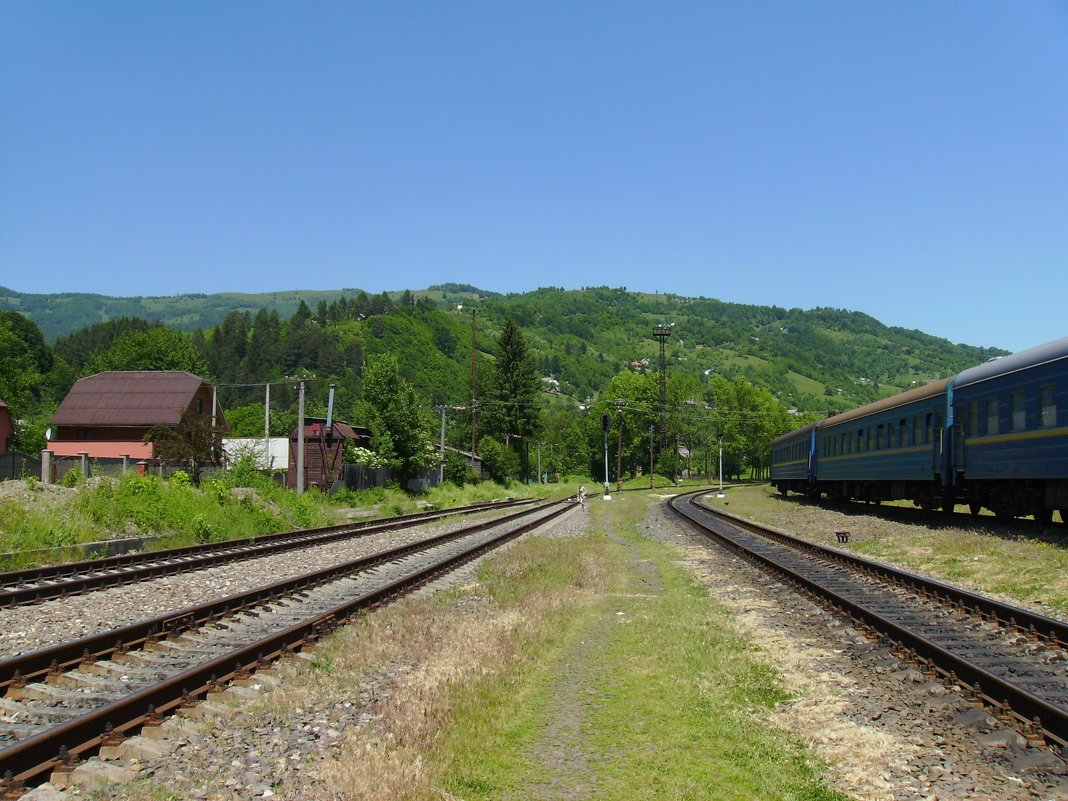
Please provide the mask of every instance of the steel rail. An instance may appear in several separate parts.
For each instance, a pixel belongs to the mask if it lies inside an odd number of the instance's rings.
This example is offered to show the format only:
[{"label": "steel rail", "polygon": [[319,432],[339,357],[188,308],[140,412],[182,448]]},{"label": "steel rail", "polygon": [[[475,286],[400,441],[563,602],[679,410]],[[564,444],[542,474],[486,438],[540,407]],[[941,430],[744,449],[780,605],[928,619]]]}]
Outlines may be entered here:
[{"label": "steel rail", "polygon": [[[669,506],[706,536],[727,545],[752,561],[783,577],[817,597],[825,599],[855,620],[860,621],[898,645],[904,646],[933,666],[947,678],[964,684],[966,689],[995,707],[1011,709],[1020,723],[1033,725],[1046,739],[1063,747],[1068,745],[1068,709],[1055,705],[945,648],[935,642],[798,572],[769,555],[759,553],[704,523],[688,507],[692,506],[741,528],[737,517],[721,513],[695,502],[694,493],[671,500]],[[773,538],[785,545],[795,541],[808,546],[813,545],[772,530]],[[878,567],[881,578],[889,576],[896,569],[870,562]],[[815,545],[812,551],[823,551],[836,557],[848,555]],[[751,533],[763,534],[763,527],[748,523],[745,527]],[[857,556],[840,562],[867,562]],[[919,578],[903,571],[896,571],[908,579]],[[1018,608],[1002,605],[1013,610]]]},{"label": "steel rail", "polygon": [[0,770],[8,786],[35,782],[62,762],[60,754],[83,756],[95,750],[105,737],[123,737],[144,725],[208,695],[220,686],[268,664],[285,653],[291,653],[316,642],[346,619],[399,597],[560,515],[572,507],[567,501],[557,501],[523,513],[549,509],[548,514],[509,530],[385,586],[373,590],[261,640],[205,662],[184,672],[33,736],[0,751]]},{"label": "steel rail", "polygon": [[181,633],[243,610],[355,573],[367,570],[385,562],[512,521],[546,508],[547,504],[540,504],[520,511],[375,553],[353,560],[205,603],[192,606],[129,625],[6,659],[0,660],[0,692],[74,668],[83,663],[105,658],[114,653],[141,648],[144,644]]},{"label": "steel rail", "polygon": [[459,514],[471,514],[533,503],[532,499],[466,506],[296,531],[282,532],[250,538],[88,560],[0,573],[0,602],[0,607],[32,604],[115,586],[182,573],[215,565],[244,560],[327,543],[355,536],[364,536]]},{"label": "steel rail", "polygon": [[708,513],[729,521],[734,526],[817,556],[878,577],[888,582],[973,611],[992,622],[1014,627],[1021,632],[1043,638],[1055,646],[1068,647],[1068,623],[929,578],[836,549],[815,543],[744,519],[722,510],[711,508],[691,495],[689,502]]}]

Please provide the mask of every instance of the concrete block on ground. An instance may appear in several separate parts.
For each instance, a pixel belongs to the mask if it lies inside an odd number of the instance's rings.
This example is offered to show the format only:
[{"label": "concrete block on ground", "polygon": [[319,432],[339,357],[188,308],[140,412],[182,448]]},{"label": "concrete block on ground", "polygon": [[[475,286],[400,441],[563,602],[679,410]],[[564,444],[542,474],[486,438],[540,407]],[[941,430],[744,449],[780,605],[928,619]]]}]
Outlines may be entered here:
[{"label": "concrete block on ground", "polygon": [[137,773],[122,766],[95,759],[90,759],[75,768],[70,775],[70,784],[90,788],[94,788],[116,784],[124,784],[134,779]]}]

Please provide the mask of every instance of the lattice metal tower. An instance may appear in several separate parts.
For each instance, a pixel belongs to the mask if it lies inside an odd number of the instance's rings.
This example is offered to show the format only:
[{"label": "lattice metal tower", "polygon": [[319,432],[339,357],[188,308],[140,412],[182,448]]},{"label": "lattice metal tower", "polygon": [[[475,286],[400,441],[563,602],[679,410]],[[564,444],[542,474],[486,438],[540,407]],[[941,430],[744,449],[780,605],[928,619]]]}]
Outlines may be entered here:
[{"label": "lattice metal tower", "polygon": [[665,421],[666,409],[666,359],[665,352],[666,340],[671,334],[674,323],[666,325],[657,325],[653,331],[653,336],[659,340],[659,389],[660,393],[659,408],[659,452],[663,451],[666,441]]}]

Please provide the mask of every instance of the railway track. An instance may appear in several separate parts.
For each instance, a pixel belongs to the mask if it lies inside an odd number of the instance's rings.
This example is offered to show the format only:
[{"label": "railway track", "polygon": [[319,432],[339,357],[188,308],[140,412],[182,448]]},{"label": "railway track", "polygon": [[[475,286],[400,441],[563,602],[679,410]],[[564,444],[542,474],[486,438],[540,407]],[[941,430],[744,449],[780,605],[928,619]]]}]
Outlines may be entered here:
[{"label": "railway track", "polygon": [[541,504],[312,573],[89,637],[0,662],[0,730],[0,798],[27,784],[43,780],[55,767],[81,759],[103,745],[113,744],[170,713],[194,703],[233,680],[242,679],[281,656],[312,644],[347,619],[398,597],[516,537],[555,518],[573,506],[567,501]]},{"label": "railway track", "polygon": [[991,709],[1000,719],[1018,729],[1029,741],[1064,748],[1068,745],[1068,624],[898,569],[805,541],[710,508],[699,501],[697,492],[671,500],[671,508],[706,536],[733,549],[749,561],[852,618],[856,626],[867,633],[888,638],[900,655],[914,660],[930,678],[944,681],[972,700]]},{"label": "railway track", "polygon": [[212,543],[29,568],[0,573],[0,607],[40,603],[48,600],[200,569],[211,566],[303,548],[433,521],[449,516],[474,514],[533,503],[529,500],[507,500],[410,514],[387,518]]}]

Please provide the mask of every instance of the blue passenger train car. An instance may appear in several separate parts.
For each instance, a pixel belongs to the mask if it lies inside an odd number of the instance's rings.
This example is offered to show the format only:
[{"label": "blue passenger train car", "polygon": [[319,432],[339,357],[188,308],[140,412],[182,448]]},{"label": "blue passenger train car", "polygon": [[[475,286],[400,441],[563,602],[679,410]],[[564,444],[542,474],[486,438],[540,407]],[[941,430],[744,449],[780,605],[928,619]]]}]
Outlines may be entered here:
[{"label": "blue passenger train car", "polygon": [[943,427],[946,411],[946,380],[941,380],[826,419],[817,423],[815,480],[817,491],[833,499],[850,498],[867,501],[910,499],[929,507],[944,503],[943,478]]},{"label": "blue passenger train car", "polygon": [[1068,509],[1068,337],[960,372],[950,383],[954,414],[953,443],[954,482],[961,500],[971,505],[973,511],[984,506],[1003,518],[1029,514],[1048,521],[1059,508],[1063,520]]},{"label": "blue passenger train car", "polygon": [[907,499],[924,508],[951,508],[963,502],[976,514],[984,507],[1005,518],[1029,515],[1048,522],[1059,509],[1062,522],[1068,523],[1068,337],[986,363],[946,379],[831,417],[778,438],[773,444],[771,482],[784,494],[792,490],[813,497],[875,501]]},{"label": "blue passenger train car", "polygon": [[813,461],[814,443],[813,436],[817,424],[813,423],[779,437],[772,442],[771,480],[784,495],[787,491],[808,492],[811,485],[813,474]]}]

